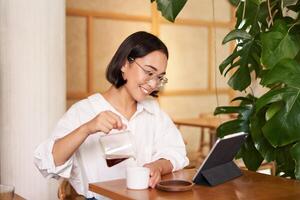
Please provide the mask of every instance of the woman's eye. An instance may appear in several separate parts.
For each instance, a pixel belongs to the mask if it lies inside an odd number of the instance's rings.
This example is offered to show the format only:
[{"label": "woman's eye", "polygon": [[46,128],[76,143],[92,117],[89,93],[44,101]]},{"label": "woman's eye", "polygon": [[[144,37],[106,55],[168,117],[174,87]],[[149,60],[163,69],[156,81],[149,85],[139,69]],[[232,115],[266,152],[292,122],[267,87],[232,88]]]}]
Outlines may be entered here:
[{"label": "woman's eye", "polygon": [[154,73],[150,71],[147,71],[147,75],[150,76],[154,75]]}]

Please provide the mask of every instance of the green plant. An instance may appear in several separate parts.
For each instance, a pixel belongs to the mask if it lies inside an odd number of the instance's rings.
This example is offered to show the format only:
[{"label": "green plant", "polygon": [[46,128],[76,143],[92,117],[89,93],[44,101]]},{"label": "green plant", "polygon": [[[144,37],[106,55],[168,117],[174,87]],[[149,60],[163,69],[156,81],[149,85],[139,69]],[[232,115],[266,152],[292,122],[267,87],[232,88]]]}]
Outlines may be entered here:
[{"label": "green plant", "polygon": [[[263,160],[269,162],[274,161],[276,168],[276,174],[293,178],[300,179],[300,15],[300,0],[230,0],[230,3],[236,7],[236,24],[234,28],[223,40],[223,44],[233,40],[236,40],[236,45],[232,53],[220,64],[219,69],[224,76],[228,75],[228,72],[232,72],[227,84],[235,90],[246,92],[246,96],[236,98],[232,101],[240,101],[239,106],[223,106],[215,108],[215,115],[222,114],[237,113],[238,117],[234,120],[223,123],[217,130],[217,134],[221,137],[235,132],[244,131],[249,133],[245,143],[239,152],[238,157],[242,158],[247,168],[251,170],[257,170]],[[248,93],[251,82],[259,79],[261,85],[270,89],[266,93],[259,97],[255,97],[252,93]]]},{"label": "green plant", "polygon": [[182,9],[186,3],[188,1],[186,0],[151,0],[151,3],[155,1],[157,4],[157,10],[161,11],[162,16],[166,18],[168,20],[172,22],[174,22],[178,14]]}]

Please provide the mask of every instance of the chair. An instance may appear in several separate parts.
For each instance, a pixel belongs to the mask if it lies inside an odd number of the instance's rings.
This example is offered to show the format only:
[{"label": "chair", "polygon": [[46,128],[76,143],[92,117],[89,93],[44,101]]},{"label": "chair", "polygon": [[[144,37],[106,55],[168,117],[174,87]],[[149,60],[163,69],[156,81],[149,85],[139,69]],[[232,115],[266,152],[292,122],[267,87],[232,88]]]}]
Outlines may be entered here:
[{"label": "chair", "polygon": [[63,179],[59,185],[58,192],[58,196],[59,200],[85,200],[85,197],[81,195],[77,194],[77,193],[68,181],[69,180]]}]

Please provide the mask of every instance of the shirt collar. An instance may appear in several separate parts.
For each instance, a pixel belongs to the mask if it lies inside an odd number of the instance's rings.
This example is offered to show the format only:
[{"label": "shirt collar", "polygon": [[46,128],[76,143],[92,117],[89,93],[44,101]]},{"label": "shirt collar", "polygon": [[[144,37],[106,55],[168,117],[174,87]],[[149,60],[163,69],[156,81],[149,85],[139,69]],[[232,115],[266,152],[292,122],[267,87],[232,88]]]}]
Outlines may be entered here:
[{"label": "shirt collar", "polygon": [[151,104],[151,100],[143,100],[145,101],[138,102],[137,107],[137,111],[141,111],[144,110],[150,113],[150,114],[154,114],[154,107],[152,102]]},{"label": "shirt collar", "polygon": [[[104,102],[109,106],[111,107],[111,106],[104,98],[101,94],[97,93],[95,94],[88,97],[88,98],[96,114],[97,113],[101,110],[101,105],[100,107],[99,101]],[[137,111],[138,113],[144,110],[151,114],[153,114],[155,113],[154,109],[154,105],[151,99],[147,99],[137,103]]]}]

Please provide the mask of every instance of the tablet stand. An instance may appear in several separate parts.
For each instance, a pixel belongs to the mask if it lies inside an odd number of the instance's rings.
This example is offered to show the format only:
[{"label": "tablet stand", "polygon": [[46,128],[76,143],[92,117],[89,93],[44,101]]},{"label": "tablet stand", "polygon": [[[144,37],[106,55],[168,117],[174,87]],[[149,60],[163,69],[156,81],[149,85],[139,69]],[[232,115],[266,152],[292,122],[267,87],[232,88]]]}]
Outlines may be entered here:
[{"label": "tablet stand", "polygon": [[240,170],[236,164],[232,161],[231,161],[224,164],[218,165],[218,166],[203,170],[200,172],[201,176],[194,181],[197,184],[201,184],[213,186],[220,184],[238,177],[242,175],[241,171]]}]

